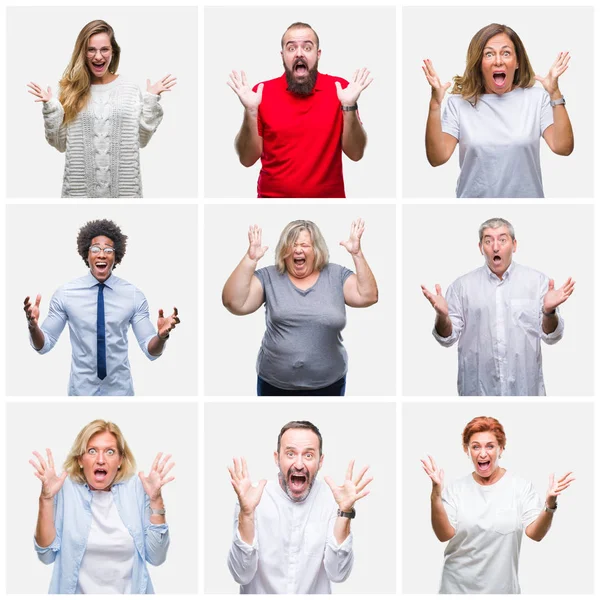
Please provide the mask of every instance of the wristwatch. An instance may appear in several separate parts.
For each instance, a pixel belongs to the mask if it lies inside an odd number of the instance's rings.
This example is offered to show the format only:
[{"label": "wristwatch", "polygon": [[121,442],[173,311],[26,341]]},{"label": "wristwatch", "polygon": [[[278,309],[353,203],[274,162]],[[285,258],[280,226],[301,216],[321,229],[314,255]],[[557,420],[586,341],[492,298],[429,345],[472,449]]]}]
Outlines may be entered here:
[{"label": "wristwatch", "polygon": [[551,513],[555,513],[558,507],[558,504],[553,508],[548,507],[548,506],[546,503],[544,507],[545,512]]},{"label": "wristwatch", "polygon": [[566,100],[565,100],[564,96],[555,100],[551,100],[550,102],[550,106],[553,107],[566,104]]},{"label": "wristwatch", "polygon": [[153,515],[158,515],[163,516],[166,514],[166,510],[165,508],[159,509],[157,509],[150,507],[151,513]]},{"label": "wristwatch", "polygon": [[549,316],[547,317],[554,316],[556,313],[556,308],[551,311],[552,312],[547,313],[543,311],[542,311],[544,316]]},{"label": "wristwatch", "polygon": [[351,106],[347,106],[341,105],[341,110],[344,111],[357,111],[358,109],[358,105],[356,102],[355,104]]},{"label": "wristwatch", "polygon": [[339,517],[343,517],[351,519],[354,519],[356,515],[356,512],[354,508],[351,509],[351,512],[345,512],[338,508],[337,512],[337,516]]}]

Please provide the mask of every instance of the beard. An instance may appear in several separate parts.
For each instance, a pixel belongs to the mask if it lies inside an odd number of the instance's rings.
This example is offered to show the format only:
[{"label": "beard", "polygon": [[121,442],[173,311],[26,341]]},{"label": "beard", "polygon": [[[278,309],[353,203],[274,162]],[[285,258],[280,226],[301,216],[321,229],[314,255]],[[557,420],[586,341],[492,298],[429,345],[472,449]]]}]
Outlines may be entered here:
[{"label": "beard", "polygon": [[[287,477],[280,468],[278,478],[281,487],[288,497],[294,502],[301,502],[305,500],[311,492],[314,481],[314,475],[311,480],[309,471],[297,471],[292,467],[288,470]],[[300,474],[305,475],[307,482],[307,487],[301,496],[294,495],[291,491],[289,485],[290,478],[294,474]]]},{"label": "beard", "polygon": [[[314,87],[316,83],[318,71],[318,59],[313,68],[309,70],[306,62],[302,59],[297,59],[293,64],[292,69],[288,69],[288,68],[284,61],[284,66],[288,90],[295,94],[304,96],[309,95],[313,92]],[[295,79],[295,68],[299,63],[304,64],[307,69],[307,76],[300,82]]]}]

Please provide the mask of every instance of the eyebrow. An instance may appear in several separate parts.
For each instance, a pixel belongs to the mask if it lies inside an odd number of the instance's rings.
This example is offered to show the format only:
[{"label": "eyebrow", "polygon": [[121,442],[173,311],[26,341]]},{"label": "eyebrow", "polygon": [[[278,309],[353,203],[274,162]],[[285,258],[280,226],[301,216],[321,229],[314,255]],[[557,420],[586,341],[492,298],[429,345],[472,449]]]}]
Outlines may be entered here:
[{"label": "eyebrow", "polygon": [[300,44],[304,43],[315,44],[315,42],[309,39],[304,39],[306,40],[290,40],[285,43],[286,47],[289,44],[302,43]]},{"label": "eyebrow", "polygon": [[[316,451],[315,448],[309,447],[304,449],[304,452],[309,451],[314,452]],[[293,446],[286,446],[285,450],[297,450],[297,448]]]},{"label": "eyebrow", "polygon": [[[512,47],[507,45],[504,45],[504,46],[500,48],[502,50],[508,48],[510,50],[512,50]],[[489,49],[490,50],[494,50],[494,48],[489,46],[486,46],[484,49],[484,51]]]}]

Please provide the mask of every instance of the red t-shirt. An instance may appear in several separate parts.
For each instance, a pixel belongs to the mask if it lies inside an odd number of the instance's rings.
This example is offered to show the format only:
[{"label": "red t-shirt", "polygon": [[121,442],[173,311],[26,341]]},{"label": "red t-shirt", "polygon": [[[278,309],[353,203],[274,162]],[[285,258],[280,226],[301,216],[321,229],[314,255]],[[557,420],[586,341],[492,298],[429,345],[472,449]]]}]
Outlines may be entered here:
[{"label": "red t-shirt", "polygon": [[342,169],[342,143],[343,117],[334,82],[340,82],[344,89],[349,83],[341,78],[319,73],[311,95],[303,96],[288,91],[285,74],[278,78],[265,82],[258,114],[258,133],[263,139],[262,165],[257,186],[258,197],[301,197],[344,198],[345,194]]}]

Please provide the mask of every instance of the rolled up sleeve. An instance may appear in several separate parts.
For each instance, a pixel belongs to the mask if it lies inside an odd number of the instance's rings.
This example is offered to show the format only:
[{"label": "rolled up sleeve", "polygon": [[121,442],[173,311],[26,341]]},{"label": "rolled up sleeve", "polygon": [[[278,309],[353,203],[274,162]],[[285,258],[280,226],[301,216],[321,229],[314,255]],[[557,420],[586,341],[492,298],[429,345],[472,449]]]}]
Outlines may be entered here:
[{"label": "rolled up sleeve", "polygon": [[446,299],[448,306],[449,315],[452,325],[452,332],[450,336],[446,337],[439,335],[434,326],[432,333],[437,342],[444,347],[449,347],[457,342],[464,327],[464,323],[461,299],[460,298],[453,284],[448,289],[446,295]]},{"label": "rolled up sleeve", "polygon": [[40,354],[44,354],[48,352],[54,347],[64,328],[68,320],[67,313],[65,307],[63,294],[61,290],[57,290],[50,301],[49,312],[41,327],[44,337],[44,344],[40,350],[34,347],[30,335],[30,343],[35,350]]},{"label": "rolled up sleeve", "polygon": [[241,539],[238,529],[238,525],[239,505],[236,505],[234,523],[233,538],[228,557],[228,568],[234,579],[239,585],[246,585],[250,583],[256,574],[258,566],[258,536],[255,528],[255,536],[252,544],[248,544]]},{"label": "rolled up sleeve", "polygon": [[147,301],[142,291],[136,290],[135,297],[135,312],[131,320],[132,328],[141,349],[149,360],[155,360],[159,357],[150,354],[148,347],[150,340],[156,336],[156,330],[150,320],[149,315],[149,310]]}]

